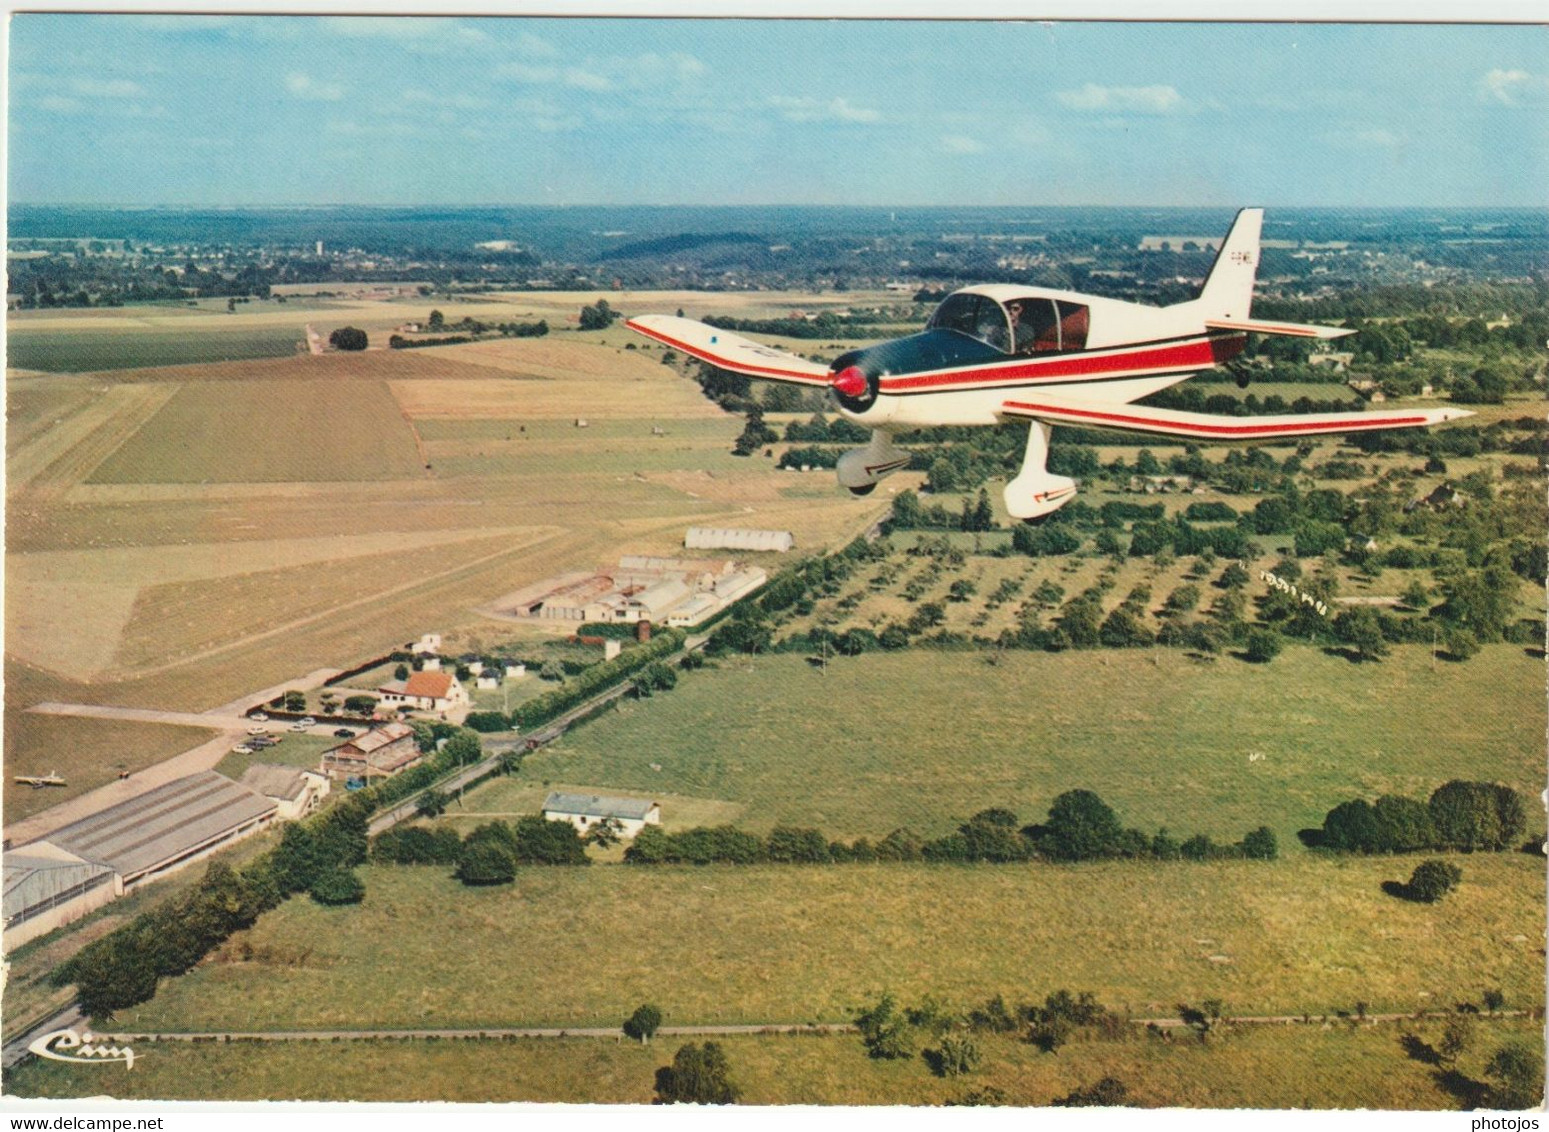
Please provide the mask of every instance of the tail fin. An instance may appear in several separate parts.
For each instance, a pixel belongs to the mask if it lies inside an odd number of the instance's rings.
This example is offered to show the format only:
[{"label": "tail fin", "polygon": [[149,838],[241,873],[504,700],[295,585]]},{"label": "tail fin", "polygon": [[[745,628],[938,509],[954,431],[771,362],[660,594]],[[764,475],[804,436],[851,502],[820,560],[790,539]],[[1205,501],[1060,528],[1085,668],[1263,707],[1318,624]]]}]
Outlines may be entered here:
[{"label": "tail fin", "polygon": [[1254,282],[1259,258],[1259,248],[1263,208],[1247,208],[1240,210],[1222,245],[1197,301],[1206,318],[1246,319],[1250,316]]}]

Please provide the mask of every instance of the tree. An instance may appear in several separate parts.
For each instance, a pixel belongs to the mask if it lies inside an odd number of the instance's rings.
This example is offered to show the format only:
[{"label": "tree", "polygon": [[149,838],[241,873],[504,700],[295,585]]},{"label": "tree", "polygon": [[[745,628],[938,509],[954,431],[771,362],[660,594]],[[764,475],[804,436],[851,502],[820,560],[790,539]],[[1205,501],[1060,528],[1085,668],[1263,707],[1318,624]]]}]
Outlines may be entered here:
[{"label": "tree", "polygon": [[344,327],[333,330],[328,341],[335,349],[343,351],[364,351],[368,345],[368,337],[365,331],[355,327]]},{"label": "tree", "polygon": [[377,697],[362,694],[347,696],[343,702],[344,710],[352,714],[367,715],[374,713],[378,703]]},{"label": "tree", "polygon": [[1250,579],[1248,572],[1240,563],[1234,561],[1224,570],[1218,581],[1219,587],[1227,589],[1238,589],[1246,585]]},{"label": "tree", "polygon": [[1446,1061],[1455,1063],[1457,1059],[1468,1047],[1472,1042],[1474,1034],[1474,1024],[1472,1018],[1464,1014],[1454,1014],[1449,1016],[1445,1024],[1443,1034],[1438,1045],[1438,1051]]},{"label": "tree", "polygon": [[660,1027],[663,1017],[661,1010],[654,1005],[644,1004],[637,1008],[623,1024],[622,1028],[625,1035],[644,1044],[648,1043]]},{"label": "tree", "polygon": [[1278,856],[1278,847],[1274,833],[1268,826],[1261,826],[1246,835],[1240,845],[1244,857],[1252,859],[1272,860]]},{"label": "tree", "polygon": [[420,797],[416,806],[416,812],[418,816],[428,819],[434,818],[445,812],[450,799],[448,795],[435,789],[428,789]]},{"label": "tree", "polygon": [[722,1049],[717,1043],[707,1041],[701,1046],[694,1043],[686,1044],[677,1051],[671,1064],[656,1071],[656,1092],[659,1103],[730,1104],[737,1102],[740,1091],[730,1078],[728,1062]]},{"label": "tree", "polygon": [[1501,1047],[1492,1057],[1485,1070],[1485,1074],[1490,1080],[1489,1107],[1500,1110],[1515,1111],[1537,1108],[1544,1100],[1544,1060],[1539,1046],[1523,1041],[1512,1041]]},{"label": "tree", "polygon": [[556,660],[551,660],[544,663],[541,667],[539,673],[541,679],[555,682],[564,681],[565,673],[562,663]]},{"label": "tree", "polygon": [[965,1075],[977,1069],[980,1063],[981,1057],[977,1044],[965,1036],[949,1035],[943,1038],[938,1049],[926,1052],[927,1060],[931,1062],[933,1070],[938,1076],[944,1077]]},{"label": "tree", "polygon": [[950,585],[948,595],[950,601],[960,603],[968,601],[977,591],[974,583],[965,579],[958,579]]},{"label": "tree", "polygon": [[310,894],[316,902],[326,905],[340,905],[358,903],[362,900],[365,892],[364,884],[353,870],[341,868],[331,868],[320,874],[310,888]]},{"label": "tree", "polygon": [[1462,874],[1461,869],[1447,862],[1432,859],[1425,861],[1416,867],[1406,887],[1406,893],[1412,899],[1426,903],[1433,903],[1441,899],[1460,882]]},{"label": "tree", "polygon": [[1495,1014],[1505,1005],[1505,996],[1499,988],[1491,988],[1485,990],[1482,995],[1482,999],[1486,1008],[1491,1014]]},{"label": "tree", "polygon": [[1462,662],[1469,660],[1478,654],[1481,647],[1478,637],[1468,629],[1455,628],[1447,630],[1443,640],[1446,652],[1451,659]]},{"label": "tree", "polygon": [[1383,851],[1400,853],[1432,848],[1436,843],[1436,830],[1428,808],[1422,803],[1402,796],[1384,795],[1377,800],[1372,810],[1377,829],[1377,848]]},{"label": "tree", "polygon": [[468,765],[480,761],[483,753],[481,740],[477,731],[466,727],[457,729],[447,740],[444,749],[447,758],[457,766]]},{"label": "tree", "polygon": [[304,712],[307,708],[307,702],[305,693],[298,690],[288,690],[282,695],[283,710],[290,712]]},{"label": "tree", "polygon": [[1079,789],[1061,794],[1053,802],[1039,839],[1039,848],[1053,858],[1067,861],[1084,860],[1112,855],[1118,846],[1122,828],[1114,811],[1093,792]]},{"label": "tree", "polygon": [[595,823],[588,831],[583,840],[586,844],[595,845],[604,850],[619,843],[622,839],[622,826],[617,818],[609,816]]},{"label": "tree", "polygon": [[915,1048],[913,1031],[891,992],[884,992],[870,1008],[856,1013],[856,1025],[870,1057],[881,1059],[894,1060],[912,1057]]},{"label": "tree", "polygon": [[1382,633],[1381,624],[1375,611],[1369,607],[1362,606],[1342,612],[1334,621],[1334,630],[1340,640],[1354,648],[1362,661],[1376,660],[1388,655],[1389,647]]},{"label": "tree", "polygon": [[1342,851],[1368,853],[1377,851],[1381,843],[1380,831],[1371,805],[1362,798],[1338,804],[1324,818],[1322,844],[1326,848]]},{"label": "tree", "polygon": [[599,299],[594,306],[584,306],[581,310],[579,318],[579,326],[581,330],[603,330],[608,328],[619,315],[613,310],[605,299]]},{"label": "tree", "polygon": [[1267,663],[1279,655],[1283,648],[1283,638],[1272,630],[1256,627],[1248,631],[1244,649],[1244,654],[1248,660],[1257,663]]},{"label": "tree", "polygon": [[441,330],[444,325],[444,316],[442,312],[436,308],[430,311],[427,322],[428,328],[432,330]]},{"label": "tree", "polygon": [[1470,852],[1480,850],[1499,851],[1513,846],[1520,841],[1526,825],[1526,810],[1522,798],[1511,788],[1499,784],[1453,780],[1438,788],[1429,799],[1428,808],[1435,826],[1437,847]]}]

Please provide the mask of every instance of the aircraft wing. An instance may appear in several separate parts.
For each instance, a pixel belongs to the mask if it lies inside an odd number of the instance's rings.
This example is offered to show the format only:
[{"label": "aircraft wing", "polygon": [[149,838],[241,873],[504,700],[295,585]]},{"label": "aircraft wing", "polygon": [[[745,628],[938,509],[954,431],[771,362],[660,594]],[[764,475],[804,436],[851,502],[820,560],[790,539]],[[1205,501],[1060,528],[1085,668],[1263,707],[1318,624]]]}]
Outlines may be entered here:
[{"label": "aircraft wing", "polygon": [[1333,339],[1355,333],[1355,329],[1285,322],[1229,318],[1205,319],[1206,328],[1273,335],[1327,339]]},{"label": "aircraft wing", "polygon": [[1031,395],[1002,403],[1001,415],[1008,418],[1030,419],[1052,424],[1069,424],[1203,440],[1235,441],[1371,431],[1392,428],[1421,427],[1473,415],[1467,410],[1445,408],[1316,414],[1289,414],[1236,417],[1171,410],[1138,405],[1075,400],[1071,398]]},{"label": "aircraft wing", "polygon": [[826,364],[812,361],[691,319],[664,315],[644,315],[626,320],[626,326],[636,332],[723,369],[757,378],[806,385],[829,386],[830,370]]}]

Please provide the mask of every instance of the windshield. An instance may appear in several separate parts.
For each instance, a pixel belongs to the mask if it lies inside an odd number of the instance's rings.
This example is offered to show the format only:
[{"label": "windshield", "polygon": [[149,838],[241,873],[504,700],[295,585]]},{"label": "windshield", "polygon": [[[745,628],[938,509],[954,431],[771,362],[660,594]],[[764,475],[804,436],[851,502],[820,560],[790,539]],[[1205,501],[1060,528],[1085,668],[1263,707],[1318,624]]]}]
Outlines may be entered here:
[{"label": "windshield", "polygon": [[948,329],[960,332],[1004,352],[1009,352],[1010,337],[1006,315],[997,302],[982,295],[958,293],[948,297],[937,309],[928,324],[928,329]]}]

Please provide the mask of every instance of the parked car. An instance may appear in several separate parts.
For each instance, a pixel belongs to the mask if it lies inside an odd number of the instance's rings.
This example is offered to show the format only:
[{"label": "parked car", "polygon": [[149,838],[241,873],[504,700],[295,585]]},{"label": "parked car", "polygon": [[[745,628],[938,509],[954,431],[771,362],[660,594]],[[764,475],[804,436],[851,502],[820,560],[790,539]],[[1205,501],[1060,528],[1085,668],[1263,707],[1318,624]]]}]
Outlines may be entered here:
[{"label": "parked car", "polygon": [[346,739],[354,738],[357,733],[348,728],[338,728],[333,732],[333,736],[337,738]]},{"label": "parked car", "polygon": [[315,726],[318,722],[314,717],[308,716],[299,721],[301,724],[307,727]]},{"label": "parked car", "polygon": [[240,754],[249,754],[254,753],[252,748],[245,744],[240,744],[231,748],[231,753]]},{"label": "parked car", "polygon": [[248,728],[248,732],[249,736],[267,735],[269,730],[263,726],[254,726]]},{"label": "parked car", "polygon": [[263,712],[256,712],[250,715],[250,718],[259,722],[266,722],[269,720],[269,716]]}]

